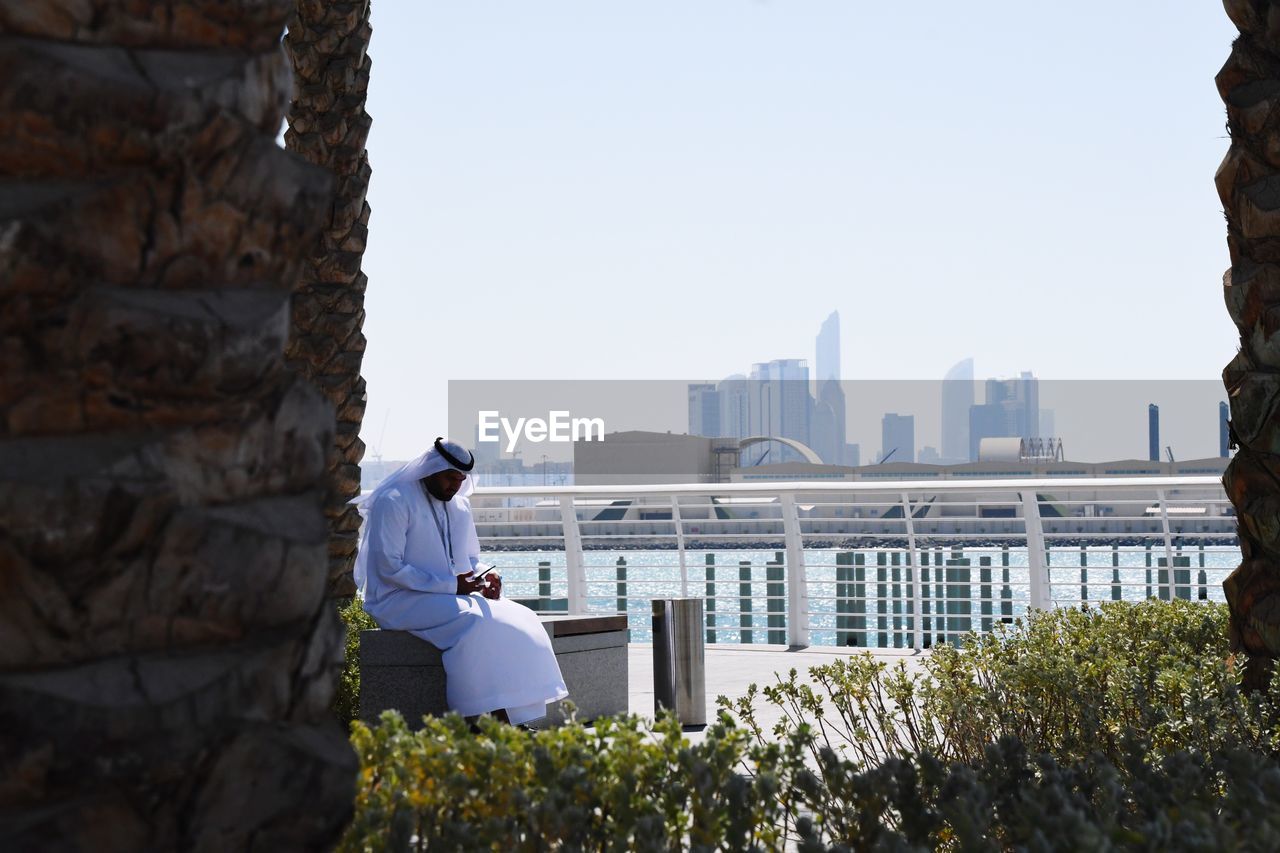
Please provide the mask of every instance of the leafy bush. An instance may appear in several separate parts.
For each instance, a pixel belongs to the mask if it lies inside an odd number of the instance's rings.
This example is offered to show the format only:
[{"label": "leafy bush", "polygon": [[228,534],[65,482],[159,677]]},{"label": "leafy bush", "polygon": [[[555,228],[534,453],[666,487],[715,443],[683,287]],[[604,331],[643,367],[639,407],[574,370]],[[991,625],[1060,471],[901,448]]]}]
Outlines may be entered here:
[{"label": "leafy bush", "polygon": [[689,744],[672,717],[648,724],[633,716],[597,720],[592,730],[574,722],[550,731],[528,732],[483,717],[479,736],[457,714],[426,719],[423,729],[411,732],[397,713],[385,712],[376,728],[355,722],[351,739],[362,764],[354,819],[339,850],[489,849],[540,850],[551,848],[610,850],[722,849],[727,850],[779,849],[796,813],[794,794],[783,780],[803,764],[799,747],[753,746],[747,733],[723,722],[711,726],[703,743]]},{"label": "leafy bush", "polygon": [[[340,844],[341,850],[877,850],[1280,849],[1280,769],[1273,726],[1278,695],[1245,697],[1225,647],[1225,607],[1150,602],[1044,613],[991,637],[971,637],[957,648],[937,648],[914,670],[857,656],[811,670],[812,686],[791,675],[738,701],[720,700],[722,713],[699,744],[689,744],[671,717],[650,724],[630,716],[532,733],[484,719],[478,736],[457,715],[431,720],[415,733],[393,712],[372,728],[356,721],[351,739],[362,762],[355,819]],[[782,708],[782,720],[767,734],[758,721],[756,703],[762,696]]]},{"label": "leafy bush", "polygon": [[359,649],[360,631],[378,628],[373,618],[363,610],[359,597],[354,597],[348,602],[339,606],[339,612],[346,630],[344,664],[337,683],[331,706],[340,723],[346,728],[359,717]]},{"label": "leafy bush", "polygon": [[798,820],[798,849],[803,852],[826,850],[1072,850],[1140,849],[1155,850],[1280,850],[1280,764],[1246,749],[1230,749],[1210,758],[1182,750],[1150,763],[1143,743],[1131,741],[1119,748],[1125,763],[1119,767],[1098,756],[1064,765],[1045,755],[1031,757],[1014,737],[988,746],[980,760],[971,764],[944,764],[928,754],[891,759],[867,769],[823,747],[819,775],[796,775],[800,809],[809,813]]},{"label": "leafy bush", "polygon": [[1031,756],[1014,737],[990,744],[973,764],[945,763],[928,754],[892,758],[868,768],[819,745],[817,767],[804,759],[814,733],[803,725],[777,744],[760,745],[725,718],[708,730],[705,742],[691,746],[671,719],[645,726],[633,717],[601,721],[594,732],[576,724],[533,734],[486,720],[478,736],[457,716],[428,720],[424,729],[412,733],[396,713],[387,711],[378,727],[353,724],[353,741],[362,762],[354,821],[338,846],[341,851],[466,850],[915,850],[1084,849],[1280,850],[1280,763],[1256,752],[1236,747],[1210,757],[1182,750],[1151,763],[1146,743],[1128,740],[1119,748],[1124,763],[1118,768],[1099,755],[1063,765],[1046,755]]},{"label": "leafy bush", "polygon": [[[1096,610],[1058,609],[984,635],[970,635],[958,646],[938,646],[914,668],[903,662],[893,667],[864,654],[810,669],[813,687],[800,680],[795,670],[761,692],[784,713],[772,735],[778,738],[801,724],[812,723],[820,743],[834,746],[867,767],[890,757],[929,753],[947,761],[981,762],[989,745],[1004,737],[1018,738],[1031,753],[1044,753],[1064,762],[1084,760],[1096,752],[1123,766],[1123,741],[1140,735],[1158,755],[1191,748],[1206,754],[1241,745],[1269,753],[1276,751],[1275,720],[1280,694],[1245,696],[1226,644],[1226,605],[1150,601],[1109,603]],[[764,741],[753,705],[761,693],[753,684],[745,698],[720,703]]]}]

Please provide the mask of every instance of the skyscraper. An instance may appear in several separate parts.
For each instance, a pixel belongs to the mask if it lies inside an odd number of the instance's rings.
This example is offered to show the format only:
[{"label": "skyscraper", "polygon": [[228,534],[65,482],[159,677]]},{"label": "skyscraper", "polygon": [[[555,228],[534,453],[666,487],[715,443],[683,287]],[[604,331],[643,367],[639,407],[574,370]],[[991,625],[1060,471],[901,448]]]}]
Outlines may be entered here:
[{"label": "skyscraper", "polygon": [[742,438],[751,436],[750,409],[750,397],[747,378],[741,374],[734,374],[721,381],[718,385],[721,435],[725,437]]},{"label": "skyscraper", "polygon": [[839,382],[829,380],[820,384],[818,399],[812,402],[812,413],[810,425],[810,446],[826,464],[848,464],[846,459],[845,398]]},{"label": "skyscraper", "polygon": [[966,358],[955,365],[946,373],[941,386],[941,444],[940,455],[945,463],[957,463],[972,460],[969,450],[969,412],[974,403],[974,381],[973,358]]},{"label": "skyscraper", "polygon": [[845,464],[846,426],[846,401],[840,381],[840,337],[838,312],[833,311],[823,323],[815,342],[816,395],[810,426],[811,446],[827,464]]},{"label": "skyscraper", "polygon": [[1149,461],[1159,461],[1160,457],[1159,450],[1159,407],[1155,404],[1149,404],[1148,411],[1148,427]]},{"label": "skyscraper", "polygon": [[1039,436],[1045,440],[1056,436],[1055,423],[1055,413],[1053,409],[1047,409],[1041,408],[1039,414]]},{"label": "skyscraper", "polygon": [[970,432],[969,439],[970,460],[977,460],[981,438],[1002,437],[1034,438],[1040,435],[1040,412],[1038,404],[1038,380],[1029,372],[1023,372],[1018,378],[1006,380],[988,379],[985,384],[985,404],[970,406],[969,415]]},{"label": "skyscraper", "polygon": [[984,404],[971,406],[969,412],[969,460],[978,461],[980,457],[979,452],[982,438],[1010,437],[1015,435],[1010,410],[999,402],[989,402]]},{"label": "skyscraper", "polygon": [[1039,382],[1030,371],[1023,371],[1018,380],[1016,401],[1021,410],[1021,427],[1018,433],[1019,437],[1032,438],[1040,437]]},{"label": "skyscraper", "polygon": [[[781,359],[754,365],[748,384],[751,434],[790,438],[808,445],[810,441],[811,398],[809,392],[809,374],[807,362],[802,359]],[[776,461],[799,458],[792,450],[783,449]]]},{"label": "skyscraper", "polygon": [[720,396],[716,385],[711,383],[697,383],[688,385],[688,431],[690,435],[717,437],[722,435],[720,419]]},{"label": "skyscraper", "polygon": [[915,462],[914,416],[888,413],[882,417],[882,448],[878,461],[905,462]]},{"label": "skyscraper", "polygon": [[829,380],[839,381],[841,377],[840,362],[840,343],[839,316],[837,311],[833,311],[822,324],[816,341],[815,378],[820,390],[822,384]]},{"label": "skyscraper", "polygon": [[1219,402],[1219,456],[1224,458],[1229,456],[1229,446],[1230,442],[1229,431],[1229,408],[1227,402]]}]

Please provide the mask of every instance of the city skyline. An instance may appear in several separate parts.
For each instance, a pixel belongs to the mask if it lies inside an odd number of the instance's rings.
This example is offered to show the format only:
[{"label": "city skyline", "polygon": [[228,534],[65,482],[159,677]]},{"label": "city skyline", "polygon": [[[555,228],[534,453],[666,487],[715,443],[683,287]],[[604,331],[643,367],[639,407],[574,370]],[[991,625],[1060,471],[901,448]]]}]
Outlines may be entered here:
[{"label": "city skyline", "polygon": [[[1077,3],[1069,17],[1003,2],[970,5],[709,2],[452,4],[429,2],[378,5],[373,17],[369,205],[365,442],[385,455],[410,459],[444,429],[450,379],[690,379],[726,376],[771,353],[809,353],[819,312],[839,311],[844,348],[841,379],[934,379],[962,357],[974,356],[986,375],[1008,377],[1031,365],[1041,378],[1214,379],[1235,352],[1238,335],[1221,303],[1221,272],[1230,264],[1213,176],[1228,146],[1214,79],[1235,32],[1220,7],[1200,3],[1154,19],[1149,4]],[[1176,339],[1157,360],[1135,322]],[[922,213],[940,226],[922,240]],[[927,87],[931,109],[913,106]]]},{"label": "city skyline", "polygon": [[[1051,437],[1063,439],[1066,459],[1085,462],[1148,458],[1147,405],[1152,402],[1160,406],[1162,419],[1161,444],[1171,447],[1177,459],[1217,457],[1221,439],[1220,404],[1224,395],[1220,383],[1214,380],[1184,381],[1156,380],[1038,380],[1040,409],[1053,411],[1056,428]],[[450,433],[473,436],[479,411],[499,410],[507,418],[531,417],[546,418],[552,410],[603,420],[605,433],[634,431],[681,434],[688,433],[689,385],[716,383],[673,380],[589,380],[567,381],[533,380],[470,380],[450,382]],[[840,383],[842,393],[850,400],[848,428],[849,445],[860,444],[860,462],[870,464],[881,451],[882,415],[892,412],[915,417],[915,450],[940,447],[942,380],[844,380]],[[527,462],[536,464],[545,452],[553,462],[572,459],[572,444],[531,444],[521,441],[516,448]],[[748,401],[744,375],[736,381],[744,407]],[[778,461],[772,453],[765,461]]]},{"label": "city skyline", "polygon": [[[704,382],[688,385],[688,435],[741,438],[760,434],[797,441],[812,449],[824,463],[834,465],[856,464],[862,442],[850,442],[847,427],[848,405],[861,405],[861,400],[847,401],[840,382],[840,325],[838,311],[831,312],[821,324],[814,345],[815,354],[812,384],[805,359],[778,359],[753,365],[749,378],[736,373],[718,383]],[[1032,442],[1053,439],[1054,411],[1039,406],[1039,381],[1030,370],[1008,379],[991,377],[982,382],[982,402],[976,404],[974,358],[967,357],[948,369],[940,384],[940,439],[935,446],[915,442],[914,416],[887,412],[881,418],[880,450],[874,454],[874,461],[914,462],[918,459],[940,464],[956,464],[980,460],[983,439],[1016,438]],[[755,461],[743,460],[748,465],[799,459],[799,453],[790,447],[767,448]]]}]

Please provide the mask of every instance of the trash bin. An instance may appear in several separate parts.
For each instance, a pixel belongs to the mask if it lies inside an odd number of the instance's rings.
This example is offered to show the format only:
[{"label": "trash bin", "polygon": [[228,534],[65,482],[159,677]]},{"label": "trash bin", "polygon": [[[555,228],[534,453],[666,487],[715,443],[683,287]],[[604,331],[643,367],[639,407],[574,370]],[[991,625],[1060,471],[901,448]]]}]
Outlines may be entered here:
[{"label": "trash bin", "polygon": [[655,713],[665,708],[674,711],[682,726],[706,726],[704,622],[704,601],[699,598],[655,599],[652,604],[653,648]]}]

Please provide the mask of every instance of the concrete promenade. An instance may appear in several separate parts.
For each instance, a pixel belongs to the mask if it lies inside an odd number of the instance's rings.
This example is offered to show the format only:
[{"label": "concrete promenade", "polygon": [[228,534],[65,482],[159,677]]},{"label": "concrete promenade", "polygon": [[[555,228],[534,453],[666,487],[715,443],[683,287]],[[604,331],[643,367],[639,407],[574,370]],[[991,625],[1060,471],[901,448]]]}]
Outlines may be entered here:
[{"label": "concrete promenade", "polygon": [[[792,650],[782,645],[764,645],[711,644],[706,646],[706,690],[708,723],[714,721],[717,713],[716,696],[724,695],[734,699],[745,695],[752,681],[762,688],[775,682],[774,673],[780,673],[784,677],[794,667],[804,681],[809,667],[830,663],[838,658],[860,654],[865,651],[832,647],[811,647]],[[654,693],[652,644],[632,642],[629,646],[629,711],[648,718],[654,716]],[[902,660],[912,667],[917,666],[926,654],[910,650],[872,650],[873,656],[891,666]],[[767,730],[780,718],[781,712],[761,697],[756,702],[758,719]],[[702,736],[698,730],[686,730],[686,737],[696,741]]]}]

